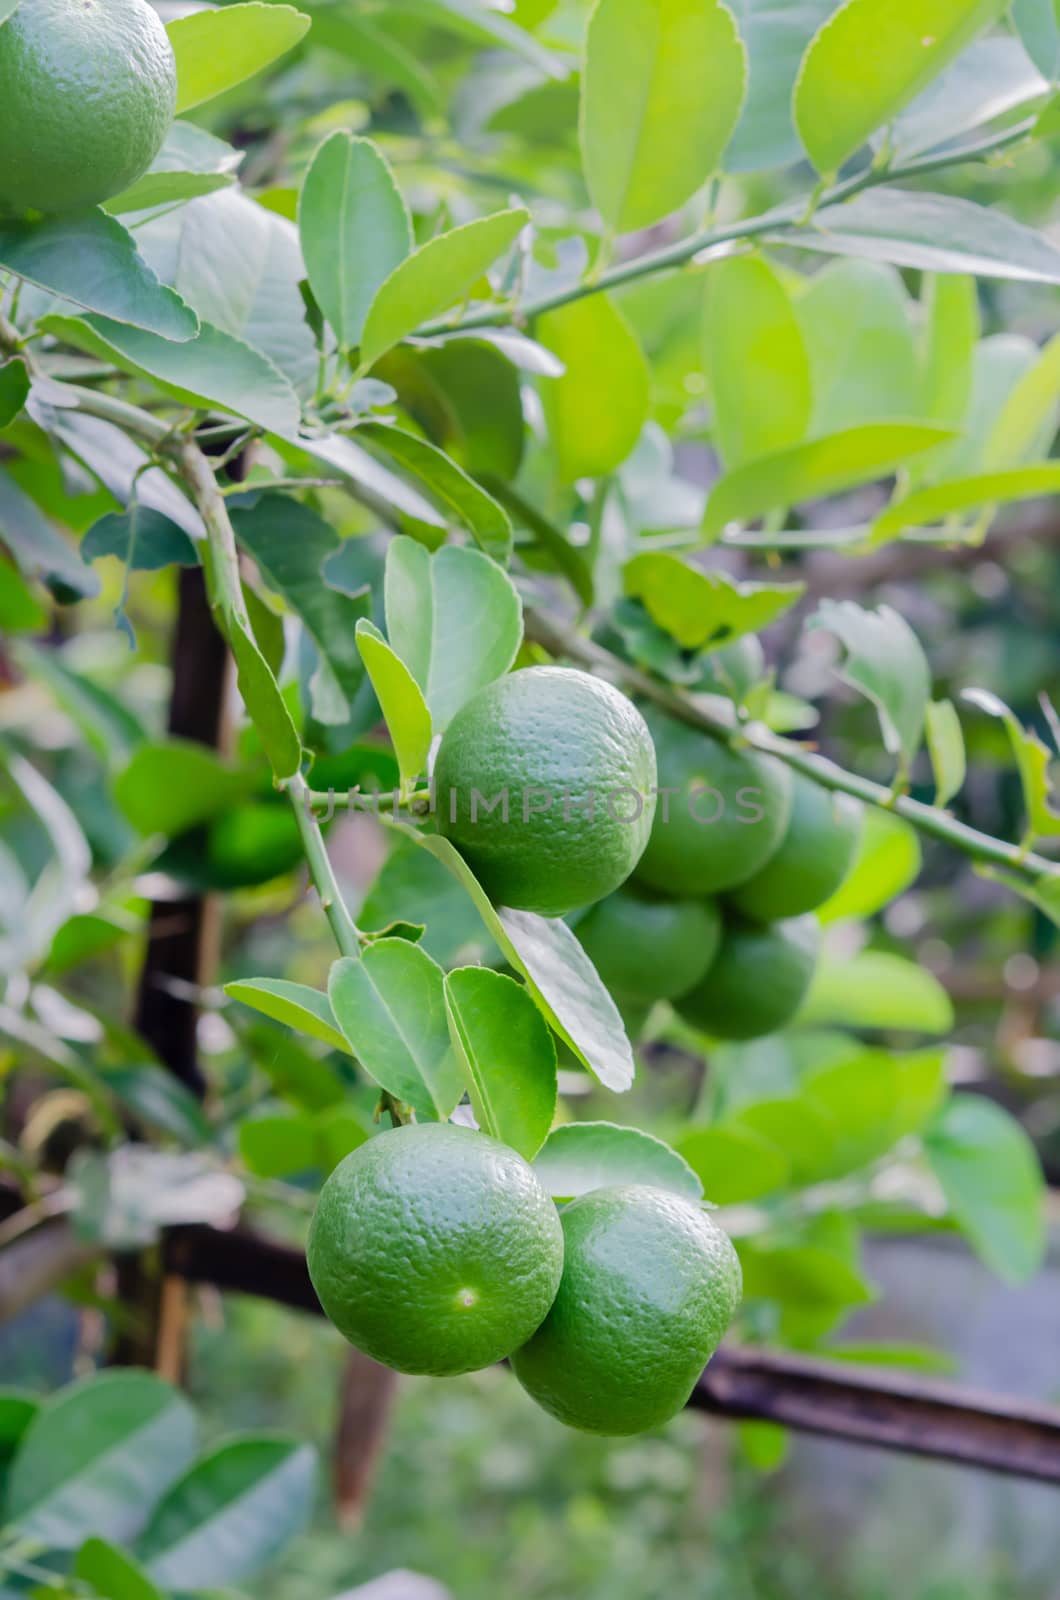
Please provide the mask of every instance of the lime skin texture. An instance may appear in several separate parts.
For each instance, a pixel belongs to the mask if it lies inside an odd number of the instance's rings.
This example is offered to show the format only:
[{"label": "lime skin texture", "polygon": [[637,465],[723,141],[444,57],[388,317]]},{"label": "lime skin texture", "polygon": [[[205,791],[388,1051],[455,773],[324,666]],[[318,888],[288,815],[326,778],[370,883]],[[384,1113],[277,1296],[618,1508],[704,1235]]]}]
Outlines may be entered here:
[{"label": "lime skin texture", "polygon": [[439,830],[458,848],[495,904],[557,917],[603,898],[629,877],[647,844],[655,809],[656,762],[651,737],[640,713],[628,698],[600,679],[574,669],[548,666],[521,669],[481,689],[456,714],[441,740],[433,777]]},{"label": "lime skin texture", "polygon": [[562,1273],[563,1235],[556,1208],[528,1164],[512,1149],[472,1129],[448,1124],[416,1124],[389,1130],[361,1146],[337,1167],[323,1187],[310,1229],[307,1254],[310,1275],[325,1314],[352,1345],[382,1363],[406,1373],[449,1375],[480,1369],[506,1357],[535,1331],[552,1305]]},{"label": "lime skin texture", "polygon": [[815,910],[834,894],[848,875],[859,846],[863,824],[863,806],[849,795],[831,792],[804,775],[796,772],[793,776],[793,802],[790,822],[783,840],[762,871],[735,888],[728,896],[729,903],[747,917],[763,923],[793,917]]},{"label": "lime skin texture", "polygon": [[704,1033],[719,1039],[744,1040],[763,1036],[781,1029],[795,1016],[808,990],[815,969],[820,941],[820,926],[811,915],[764,926],[727,914],[719,952],[701,983],[674,1003],[680,1016]]},{"label": "lime skin texture", "polygon": [[163,144],[174,117],[177,92],[176,65],[168,37],[156,12],[143,0],[25,0],[0,29],[0,213],[20,215],[31,209],[48,214],[83,211],[127,189],[148,169]]},{"label": "lime skin texture", "polygon": [[684,1406],[699,1376],[724,1335],[741,1298],[741,1273],[737,1255],[728,1237],[704,1210],[684,1197],[650,1186],[623,1186],[596,1190],[567,1205],[561,1213],[565,1246],[565,1269],[553,1307],[533,1338],[513,1355],[510,1363],[521,1384],[539,1405],[568,1425],[589,1432],[615,1436],[635,1434],[666,1422]]},{"label": "lime skin texture", "polygon": [[705,975],[716,954],[721,940],[721,915],[714,900],[662,900],[626,885],[593,907],[576,926],[575,933],[607,988],[625,1001],[649,1004],[662,999],[673,999],[688,991]]},{"label": "lime skin texture", "polygon": [[659,798],[649,842],[637,868],[636,881],[658,891],[681,897],[706,896],[734,887],[759,872],[781,844],[791,815],[792,791],[790,771],[774,758],[748,750],[736,750],[652,708],[645,714],[657,750]]}]

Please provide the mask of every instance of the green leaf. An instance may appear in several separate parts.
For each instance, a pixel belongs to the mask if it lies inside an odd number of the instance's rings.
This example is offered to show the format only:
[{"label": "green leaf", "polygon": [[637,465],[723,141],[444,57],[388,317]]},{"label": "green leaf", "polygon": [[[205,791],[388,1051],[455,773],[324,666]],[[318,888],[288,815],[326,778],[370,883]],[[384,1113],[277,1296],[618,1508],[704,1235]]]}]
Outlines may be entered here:
[{"label": "green leaf", "polygon": [[744,1300],[771,1299],[798,1307],[840,1310],[873,1302],[878,1294],[858,1271],[839,1255],[815,1245],[794,1245],[772,1246],[752,1240],[736,1241],[743,1272]]},{"label": "green leaf", "polygon": [[925,1153],[957,1223],[987,1267],[1008,1282],[1019,1283],[1030,1279],[1041,1265],[1046,1247],[1045,1188],[1035,1148],[1018,1122],[999,1106],[979,1096],[954,1094],[925,1138]]},{"label": "green leaf", "polygon": [[641,348],[627,320],[605,295],[597,294],[576,300],[537,319],[537,338],[564,363],[564,375],[548,381],[543,390],[544,406],[561,479],[568,482],[583,477],[603,477],[615,470],[632,452],[648,416],[651,377]]},{"label": "green leaf", "polygon": [[511,978],[484,967],[469,967],[449,972],[444,981],[445,1002],[452,1045],[461,1064],[480,1129],[516,1149],[525,1159],[532,1160],[546,1139],[555,1112],[557,1073],[555,1046],[546,1022],[525,989]]},{"label": "green leaf", "polygon": [[818,964],[807,995],[796,1020],[800,1026],[839,1026],[865,1029],[908,1030],[932,1034],[947,1034],[953,1026],[953,1009],[948,994],[932,973],[895,954],[869,950],[846,959],[825,957]]},{"label": "green leaf", "polygon": [[135,212],[190,199],[234,184],[236,170],[242,162],[242,153],[193,123],[179,120],[172,124],[162,149],[147,172],[129,188],[108,200],[103,208],[113,214]]},{"label": "green leaf", "polygon": [[176,19],[166,27],[177,63],[178,87],[177,110],[178,114],[216,97],[253,76],[294,47],[301,40],[311,25],[311,18],[284,4],[250,2],[230,5],[220,10],[201,11]]},{"label": "green leaf", "polygon": [[351,349],[360,343],[368,311],[380,286],[411,252],[413,240],[410,216],[387,162],[372,141],[341,131],[332,134],[317,151],[306,175],[299,203],[299,228],[310,286],[342,349]]},{"label": "green leaf", "polygon": [[367,947],[360,958],[344,957],[332,965],[328,996],[335,1016],[359,1062],[381,1087],[430,1120],[446,1120],[461,1098],[464,1087],[462,1074],[449,1037],[442,969],[419,947],[402,939],[384,938]]},{"label": "green leaf", "polygon": [[890,504],[872,524],[868,543],[873,547],[889,542],[911,528],[922,528],[944,523],[938,534],[941,541],[950,543],[960,535],[947,525],[947,520],[964,511],[1050,496],[1060,491],[1060,465],[1054,462],[1039,462],[1022,467],[1006,469],[951,480],[916,491]]},{"label": "green leaf", "polygon": [[736,1423],[739,1445],[747,1462],[758,1472],[770,1473],[778,1471],[785,1463],[790,1453],[791,1437],[789,1430],[781,1425],[763,1421],[745,1421]]},{"label": "green leaf", "polygon": [[393,539],[387,552],[385,586],[387,630],[391,646],[409,669],[426,698],[435,732],[442,732],[458,709],[479,689],[507,673],[514,661],[523,637],[522,606],[513,583],[496,563],[477,551],[448,545],[432,555],[410,538]]},{"label": "green leaf", "polygon": [[816,913],[825,925],[842,920],[869,918],[887,905],[915,881],[921,869],[921,850],[918,836],[910,825],[898,817],[874,808],[866,808],[857,856],[845,881],[836,892]]},{"label": "green leaf", "polygon": [[645,552],[634,557],[622,570],[626,594],[641,599],[652,619],[685,649],[715,648],[768,626],[801,598],[806,585],[741,583],[720,570],[706,572],[666,552]]},{"label": "green leaf", "polygon": [[795,80],[808,44],[823,21],[836,9],[836,0],[733,0],[732,7],[749,55],[749,92],[740,121],[726,154],[726,169],[734,173],[786,167],[803,159],[803,151],[792,121],[792,102]]},{"label": "green leaf", "polygon": [[185,1398],[148,1372],[111,1371],[70,1386],[44,1402],[23,1436],[9,1473],[4,1521],[47,1549],[75,1549],[90,1535],[125,1542],[138,1533],[156,1500],[178,1478],[195,1454],[197,1419]]},{"label": "green leaf", "polygon": [[383,929],[395,922],[416,920],[425,925],[422,947],[444,967],[495,960],[498,952],[471,900],[438,859],[402,839],[388,856],[361,907],[358,920],[367,929]]},{"label": "green leaf", "polygon": [[589,22],[583,78],[580,132],[583,162],[591,198],[606,224],[618,234],[646,228],[685,204],[716,170],[739,117],[746,86],[746,53],[731,12],[718,0],[599,0]]},{"label": "green leaf", "polygon": [[[540,357],[551,363],[552,355],[518,335],[515,341],[498,342],[484,330],[482,337],[450,337],[414,352],[409,346],[390,354],[380,369],[390,375],[392,362],[412,359],[414,374],[423,395],[403,395],[403,401],[430,432],[432,439],[497,498],[489,479],[505,481],[516,478],[523,458],[525,427],[518,361],[530,356],[537,367]],[[403,386],[394,378],[400,395]]]},{"label": "green leaf", "polygon": [[284,1436],[246,1436],[220,1446],[201,1460],[169,1492],[155,1512],[138,1545],[137,1554],[153,1579],[164,1588],[201,1588],[237,1582],[257,1572],[306,1526],[312,1510],[317,1470],[316,1451]]},{"label": "green leaf", "polygon": [[923,362],[924,415],[945,424],[959,425],[966,417],[971,400],[976,346],[980,336],[980,320],[976,282],[973,277],[957,275],[934,275],[926,278],[921,298],[925,319]]},{"label": "green leaf", "polygon": [[848,0],[815,36],[804,58],[795,87],[793,105],[796,128],[810,158],[821,174],[831,175],[855,154],[871,133],[890,120],[947,66],[950,61],[1007,9],[1008,0]]},{"label": "green leaf", "polygon": [[407,667],[370,621],[362,620],[356,626],[356,641],[385,718],[398,761],[403,791],[409,793],[426,769],[433,733],[431,715],[421,690]]},{"label": "green leaf", "polygon": [[327,585],[322,576],[323,564],[341,545],[335,530],[313,508],[281,494],[264,494],[255,506],[232,511],[232,522],[239,544],[251,554],[265,583],[301,619],[318,652],[319,663],[310,683],[312,711],[317,722],[342,725],[349,720],[351,703],[363,684],[364,670],[355,635],[357,624],[371,614],[371,591],[352,597]]},{"label": "green leaf", "polygon": [[923,1345],[859,1341],[846,1341],[841,1344],[829,1344],[823,1353],[830,1359],[886,1368],[895,1367],[937,1376],[953,1376],[959,1369],[959,1362],[949,1354]]},{"label": "green leaf", "polygon": [[571,543],[563,531],[547,518],[510,486],[493,477],[487,477],[484,484],[510,514],[516,526],[522,526],[531,534],[539,553],[545,555],[550,565],[567,579],[582,605],[591,608],[594,598],[593,577],[586,554]]},{"label": "green leaf", "polygon": [[[346,1096],[346,1089],[333,1063],[284,1029],[267,1023],[246,1022],[241,1015],[228,1011],[227,1018],[234,1026],[252,1061],[268,1078],[276,1094],[300,1108],[312,1111],[321,1111],[341,1105]],[[341,1049],[349,1050],[343,1039]],[[332,1017],[331,1026],[338,1032]]]},{"label": "green leaf", "polygon": [[1060,804],[1053,804],[1050,768],[1057,758],[1057,751],[1048,747],[1033,730],[1025,729],[1007,706],[994,693],[981,689],[964,690],[962,698],[982,711],[1002,721],[1008,734],[1016,759],[1027,815],[1026,843],[1042,837],[1060,836]]},{"label": "green leaf", "polygon": [[958,715],[951,700],[930,701],[926,709],[926,737],[936,785],[935,806],[943,809],[962,787],[966,774],[966,761],[963,735]]},{"label": "green leaf", "polygon": [[30,392],[30,382],[28,370],[24,361],[16,358],[5,361],[0,367],[0,430],[7,427],[20,413]]},{"label": "green leaf", "polygon": [[350,1055],[350,1047],[334,1016],[327,995],[302,984],[279,979],[235,980],[224,986],[225,994],[270,1018],[309,1036],[321,1040],[332,1048]]},{"label": "green leaf", "polygon": [[38,595],[34,593],[15,567],[0,556],[0,632],[10,635],[21,632],[37,632],[46,629],[48,621],[48,612]]},{"label": "green leaf", "polygon": [[52,525],[25,491],[6,473],[0,470],[0,538],[7,547],[24,577],[40,579],[61,602],[98,595],[100,580],[85,564],[78,553]]},{"label": "green leaf", "polygon": [[1044,78],[1052,82],[1060,76],[1060,20],[1053,0],[1015,0],[1012,10],[1012,18],[1025,48]]},{"label": "green leaf", "polygon": [[512,529],[507,513],[483,488],[444,453],[412,434],[386,423],[366,423],[357,428],[357,442],[369,444],[382,451],[412,476],[444,510],[447,519],[467,528],[486,554],[502,564],[506,563],[511,553]]},{"label": "green leaf", "polygon": [[1045,345],[1034,364],[1018,380],[1006,399],[999,416],[987,439],[982,466],[987,469],[1015,466],[1038,448],[1045,454],[1056,431],[1058,403],[1060,399],[1060,334]]},{"label": "green leaf", "polygon": [[190,1148],[208,1144],[213,1136],[210,1123],[198,1100],[169,1070],[153,1063],[144,1063],[131,1066],[108,1067],[103,1075],[104,1087],[142,1123]]},{"label": "green leaf", "polygon": [[90,1592],[104,1600],[163,1600],[162,1595],[136,1562],[126,1553],[107,1541],[94,1537],[87,1540],[78,1552],[72,1570],[74,1578],[87,1586]]},{"label": "green leaf", "polygon": [[141,746],[115,782],[115,798],[128,821],[142,834],[162,833],[172,837],[222,812],[248,792],[249,780],[246,774],[227,766],[211,751],[191,741],[170,740]]},{"label": "green leaf", "polygon": [[806,624],[807,630],[822,630],[834,634],[847,652],[839,677],[870,700],[876,708],[886,749],[897,758],[904,773],[920,746],[931,686],[930,669],[919,641],[905,620],[888,606],[880,606],[872,613],[852,602],[824,601]]},{"label": "green leaf", "polygon": [[422,116],[445,115],[445,102],[437,82],[425,65],[387,30],[385,18],[381,18],[382,26],[377,26],[366,14],[328,6],[322,9],[313,8],[313,47],[335,51],[363,71],[387,84],[404,91]]},{"label": "green leaf", "polygon": [[159,571],[170,565],[195,566],[200,562],[196,547],[186,532],[159,512],[138,506],[131,512],[107,514],[91,526],[81,540],[81,555],[84,561],[93,562],[105,557],[117,557],[132,571]]},{"label": "green leaf", "polygon": [[899,1053],[867,1049],[812,1069],[803,1080],[803,1092],[808,1104],[829,1121],[835,1135],[823,1176],[836,1178],[873,1163],[908,1136],[921,1133],[937,1109],[946,1092],[946,1062],[944,1049]]},{"label": "green leaf", "polygon": [[97,209],[83,213],[31,222],[0,222],[0,267],[83,308],[176,341],[192,339],[198,331],[198,317],[173,289],[164,286],[139,254],[134,238],[120,223]]},{"label": "green leaf", "polygon": [[496,259],[508,250],[530,219],[524,208],[514,208],[481,218],[432,239],[415,251],[392,272],[376,293],[365,321],[360,352],[362,369],[371,367],[383,354],[429,320],[440,315],[469,294]]},{"label": "green leaf", "polygon": [[227,584],[220,583],[213,567],[215,552],[211,544],[206,549],[207,588],[215,614],[236,662],[238,687],[247,711],[276,778],[285,781],[299,770],[302,757],[301,741],[288,706],[275,677],[254,637],[237,567]]},{"label": "green leaf", "polygon": [[[921,386],[908,298],[897,270],[880,262],[838,261],[815,275],[795,306],[810,357],[814,389],[813,431],[816,436],[861,423],[905,420],[920,415]],[[924,420],[944,421],[925,414]]]},{"label": "green leaf", "polygon": [[704,1193],[699,1178],[682,1156],[659,1139],[636,1128],[624,1127],[605,1122],[581,1122],[561,1125],[551,1133],[533,1163],[535,1171],[550,1194],[558,1200],[568,1200],[602,1187],[617,1185],[647,1185],[677,1193],[698,1202]]},{"label": "green leaf", "polygon": [[1004,212],[952,196],[879,186],[842,204],[821,208],[810,226],[789,228],[773,237],[787,245],[829,254],[866,257],[928,272],[955,273],[1027,282],[1060,283],[1060,250],[1044,235],[1008,217]]},{"label": "green leaf", "polygon": [[[768,262],[758,256],[737,256],[719,261],[707,274],[704,353],[713,406],[714,438],[725,466],[730,469],[745,461],[799,444],[806,435],[814,405],[809,354],[795,309],[783,280]],[[769,405],[762,405],[763,392],[769,393]]]},{"label": "green leaf", "polygon": [[885,477],[909,459],[954,437],[954,430],[923,422],[863,423],[749,462],[722,476],[708,498],[703,527],[705,539],[715,540],[730,522],[746,521],[778,508],[786,508]]},{"label": "green leaf", "polygon": [[790,1176],[790,1162],[783,1149],[750,1127],[720,1124],[691,1130],[680,1138],[678,1150],[700,1179],[706,1199],[717,1205],[737,1204],[755,1200],[785,1186]]},{"label": "green leaf", "polygon": [[238,1134],[239,1157],[251,1173],[268,1179],[285,1178],[310,1171],[318,1166],[318,1140],[314,1115],[302,1112],[254,1116],[240,1123]]},{"label": "green leaf", "polygon": [[145,378],[181,404],[198,408],[218,407],[244,418],[271,432],[288,433],[298,426],[301,405],[288,380],[266,355],[225,331],[203,321],[196,336],[181,343],[101,317],[76,318],[51,314],[40,320],[39,327],[60,340],[132,375]]},{"label": "green leaf", "polygon": [[1018,39],[994,34],[974,42],[898,117],[890,131],[889,146],[893,160],[904,163],[912,157],[967,135],[1044,96],[1048,88]]}]

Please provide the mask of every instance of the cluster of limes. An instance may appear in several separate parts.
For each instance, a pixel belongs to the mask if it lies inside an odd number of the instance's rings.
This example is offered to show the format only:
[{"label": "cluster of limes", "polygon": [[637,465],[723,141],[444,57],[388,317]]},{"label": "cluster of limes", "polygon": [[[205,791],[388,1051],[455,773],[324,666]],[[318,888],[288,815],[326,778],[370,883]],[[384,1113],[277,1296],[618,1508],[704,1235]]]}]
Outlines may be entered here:
[{"label": "cluster of limes", "polygon": [[165,28],[147,0],[25,0],[0,27],[0,213],[20,215],[30,211],[52,214],[78,212],[105,201],[131,186],[148,169],[164,142],[176,112],[177,80],[175,60]]},{"label": "cluster of limes", "polygon": [[612,1435],[633,1434],[666,1421],[683,1406],[736,1311],[741,1289],[739,1261],[727,1236],[701,1207],[667,1190],[643,1186],[609,1187],[586,1194],[558,1210],[525,1160],[509,1147],[469,1128],[446,1124],[416,1124],[381,1134],[346,1158],[323,1187],[310,1232],[307,1258],[315,1289],[329,1319],[355,1347],[399,1371],[443,1376],[472,1371],[506,1358],[529,1395],[571,1427]]}]

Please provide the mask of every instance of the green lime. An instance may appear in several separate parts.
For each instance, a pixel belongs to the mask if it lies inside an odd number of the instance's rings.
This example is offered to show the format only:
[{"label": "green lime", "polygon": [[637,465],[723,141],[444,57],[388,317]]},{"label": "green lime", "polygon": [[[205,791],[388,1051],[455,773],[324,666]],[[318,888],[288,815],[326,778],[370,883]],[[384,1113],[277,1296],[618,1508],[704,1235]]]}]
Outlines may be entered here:
[{"label": "green lime", "polygon": [[595,905],[575,927],[575,933],[609,990],[624,1000],[647,1002],[674,998],[692,988],[705,974],[715,956],[721,937],[721,918],[714,901],[660,900],[626,886]]},{"label": "green lime", "polygon": [[572,1427],[613,1436],[636,1433],[663,1424],[684,1406],[697,1380],[728,1327],[741,1298],[741,1272],[735,1250],[724,1231],[694,1202],[665,1190],[634,1186],[599,1189],[576,1200],[561,1211],[566,1261],[554,1306],[532,1339],[511,1357],[511,1366],[524,1388],[542,1407]]},{"label": "green lime", "polygon": [[793,803],[790,824],[779,848],[759,873],[733,890],[727,898],[743,915],[763,923],[798,916],[818,908],[836,891],[847,876],[859,846],[864,812],[859,801],[844,794],[832,793],[801,773],[793,774]]},{"label": "green lime", "polygon": [[416,1124],[385,1132],[358,1148],[337,1167],[323,1187],[309,1233],[308,1268],[323,1309],[338,1330],[361,1351],[398,1371],[446,1375],[479,1369],[504,1358],[536,1330],[553,1301],[562,1271],[563,1239],[557,1210],[527,1163],[512,1149],[471,1129],[447,1124]]},{"label": "green lime", "polygon": [[647,843],[655,807],[655,754],[646,724],[632,702],[611,685],[586,673],[562,667],[530,667],[501,678],[477,693],[454,717],[441,741],[433,774],[439,828],[462,853],[491,898],[499,904],[555,917],[603,898],[628,878]]},{"label": "green lime", "polygon": [[756,874],[779,846],[790,818],[791,786],[790,772],[776,759],[748,750],[737,750],[651,708],[646,715],[657,753],[659,798],[649,842],[637,868],[636,879],[654,889],[680,897],[708,895],[734,886]]},{"label": "green lime", "polygon": [[211,886],[228,890],[261,885],[291,871],[304,860],[304,853],[297,822],[289,805],[266,802],[248,803],[232,807],[212,822],[208,832],[206,853]]},{"label": "green lime", "polygon": [[820,926],[809,916],[764,926],[727,915],[719,953],[702,982],[675,1003],[680,1015],[704,1033],[723,1039],[749,1039],[773,1033],[787,1024],[798,1010],[811,982],[817,958]]},{"label": "green lime", "polygon": [[31,209],[53,214],[86,209],[125,190],[148,169],[161,147],[174,117],[177,89],[176,64],[165,28],[147,0],[26,0],[0,28],[0,209],[19,214]]}]

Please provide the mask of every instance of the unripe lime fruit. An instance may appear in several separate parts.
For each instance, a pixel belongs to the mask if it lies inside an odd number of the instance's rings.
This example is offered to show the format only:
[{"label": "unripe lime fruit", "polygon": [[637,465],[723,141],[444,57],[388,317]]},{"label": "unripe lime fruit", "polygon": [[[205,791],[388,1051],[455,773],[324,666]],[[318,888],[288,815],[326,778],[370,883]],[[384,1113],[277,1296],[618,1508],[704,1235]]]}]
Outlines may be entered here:
[{"label": "unripe lime fruit", "polygon": [[719,953],[702,981],[674,1004],[681,1016],[705,1033],[721,1039],[742,1040],[767,1035],[785,1026],[796,1015],[813,977],[819,944],[819,926],[813,917],[804,917],[763,926],[727,915]]},{"label": "unripe lime fruit", "polygon": [[744,915],[762,923],[798,916],[818,908],[836,891],[847,876],[858,849],[863,822],[863,809],[859,801],[845,794],[832,793],[801,773],[793,774],[793,805],[789,825],[781,844],[760,872],[731,891],[726,898]]},{"label": "unripe lime fruit", "polygon": [[290,807],[269,802],[253,801],[233,807],[216,818],[209,827],[206,851],[211,886],[229,890],[261,885],[291,871],[305,859],[297,822]]},{"label": "unripe lime fruit", "polygon": [[418,1124],[383,1133],[358,1148],[337,1167],[323,1187],[310,1230],[307,1253],[310,1276],[325,1313],[342,1334],[362,1352],[400,1371],[444,1376],[479,1369],[510,1355],[540,1324],[555,1297],[562,1269],[563,1239],[557,1210],[528,1164],[512,1149],[471,1129],[445,1124]]},{"label": "unripe lime fruit", "polygon": [[0,28],[0,210],[17,214],[33,209],[49,214],[84,210],[125,190],[146,171],[161,148],[174,116],[177,90],[176,64],[165,28],[147,0],[25,0]]},{"label": "unripe lime fruit", "polygon": [[721,916],[714,901],[663,900],[626,886],[593,907],[575,927],[577,936],[609,990],[625,1001],[653,1002],[660,999],[672,999],[694,986],[705,974],[716,954],[721,936]]},{"label": "unripe lime fruit", "polygon": [[636,871],[638,881],[660,891],[682,897],[709,895],[734,886],[755,875],[778,848],[788,824],[791,807],[790,772],[774,758],[746,749],[735,749],[651,708],[646,715],[657,752],[659,799],[650,838]]},{"label": "unripe lime fruit", "polygon": [[732,1243],[706,1211],[682,1196],[651,1187],[630,1186],[594,1190],[562,1209],[565,1266],[555,1304],[533,1338],[510,1358],[520,1383],[542,1407],[572,1427],[613,1436],[637,1433],[665,1422],[682,1408],[735,1313],[741,1294],[741,1269]]},{"label": "unripe lime fruit", "polygon": [[433,776],[439,829],[462,853],[493,901],[555,917],[600,899],[624,883],[639,860],[650,833],[655,806],[656,757],[646,724],[630,700],[607,683],[581,671],[558,667],[530,667],[501,678],[478,692],[454,717],[441,740]]}]

